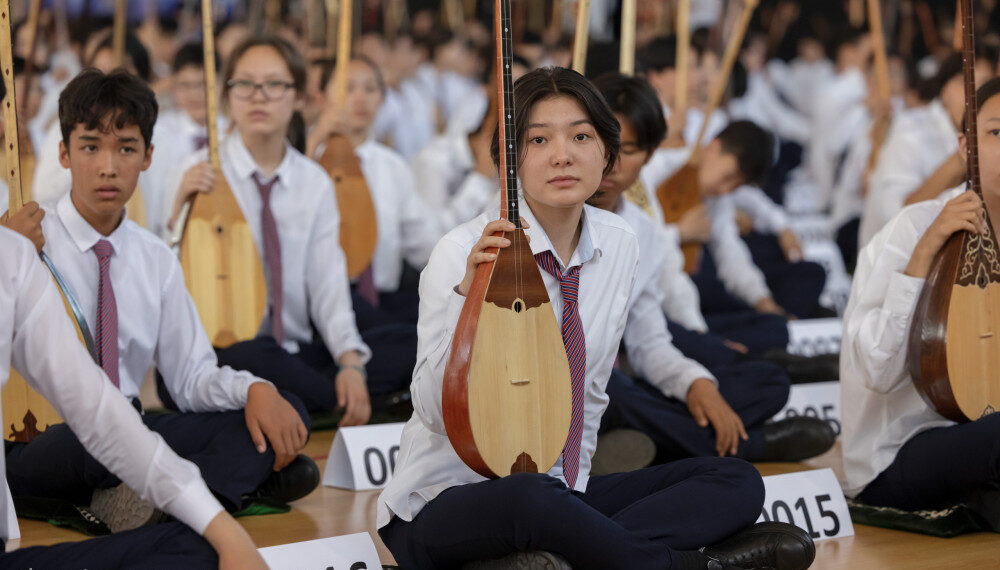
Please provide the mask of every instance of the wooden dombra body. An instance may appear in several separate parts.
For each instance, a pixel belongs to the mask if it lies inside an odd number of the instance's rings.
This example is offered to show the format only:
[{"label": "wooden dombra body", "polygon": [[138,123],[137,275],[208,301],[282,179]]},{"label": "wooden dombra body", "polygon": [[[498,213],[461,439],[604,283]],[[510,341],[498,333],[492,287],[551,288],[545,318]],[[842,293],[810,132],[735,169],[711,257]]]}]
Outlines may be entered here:
[{"label": "wooden dombra body", "polygon": [[571,378],[566,350],[542,277],[520,222],[517,188],[517,148],[513,122],[514,108],[510,65],[511,41],[509,0],[497,0],[495,11],[499,132],[500,155],[501,217],[515,224],[514,231],[494,234],[508,238],[512,245],[502,249],[490,248],[486,251],[497,254],[496,260],[478,265],[457,324],[443,380],[442,406],[446,431],[453,448],[466,465],[484,477],[493,478],[521,472],[547,472],[558,460],[568,438],[572,406]]}]

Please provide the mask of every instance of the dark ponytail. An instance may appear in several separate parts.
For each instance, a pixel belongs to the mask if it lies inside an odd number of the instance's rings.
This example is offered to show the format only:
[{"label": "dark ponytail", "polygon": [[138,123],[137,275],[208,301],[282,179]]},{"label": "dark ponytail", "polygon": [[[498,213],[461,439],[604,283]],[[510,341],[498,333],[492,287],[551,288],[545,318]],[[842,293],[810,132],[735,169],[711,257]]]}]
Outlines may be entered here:
[{"label": "dark ponytail", "polygon": [[304,154],[306,147],[307,129],[304,117],[300,111],[295,111],[290,120],[287,132],[287,140],[295,149]]}]

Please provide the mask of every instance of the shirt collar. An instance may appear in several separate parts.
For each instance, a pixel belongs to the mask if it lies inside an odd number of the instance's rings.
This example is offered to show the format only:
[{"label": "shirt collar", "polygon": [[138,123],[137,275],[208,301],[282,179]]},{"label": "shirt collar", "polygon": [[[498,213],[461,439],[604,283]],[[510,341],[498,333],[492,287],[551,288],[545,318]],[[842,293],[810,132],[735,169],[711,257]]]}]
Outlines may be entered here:
[{"label": "shirt collar", "polygon": [[86,221],[78,211],[72,201],[70,193],[66,193],[59,200],[56,207],[58,216],[73,242],[80,252],[88,252],[99,240],[106,239],[111,243],[114,249],[114,255],[119,255],[126,241],[125,233],[128,222],[127,212],[123,211],[123,218],[116,229],[108,236],[103,236]]},{"label": "shirt collar", "polygon": [[[230,164],[235,170],[239,180],[251,181],[254,173],[259,171],[258,167],[245,145],[239,132],[235,130],[227,136],[224,142]],[[280,177],[281,183],[277,186],[294,187],[292,180],[294,176],[294,156],[297,151],[286,142],[285,154],[279,166],[271,176],[261,179],[265,181],[272,179],[275,175]]]},{"label": "shirt collar", "polygon": [[564,272],[569,268],[582,265],[595,259],[601,251],[597,236],[592,224],[590,211],[591,207],[585,205],[582,215],[582,228],[579,242],[567,266],[559,257],[546,234],[541,228],[523,197],[519,201],[519,210],[521,218],[530,226],[524,231],[530,238],[530,245],[534,256],[549,250],[556,259],[560,266],[560,270]]}]

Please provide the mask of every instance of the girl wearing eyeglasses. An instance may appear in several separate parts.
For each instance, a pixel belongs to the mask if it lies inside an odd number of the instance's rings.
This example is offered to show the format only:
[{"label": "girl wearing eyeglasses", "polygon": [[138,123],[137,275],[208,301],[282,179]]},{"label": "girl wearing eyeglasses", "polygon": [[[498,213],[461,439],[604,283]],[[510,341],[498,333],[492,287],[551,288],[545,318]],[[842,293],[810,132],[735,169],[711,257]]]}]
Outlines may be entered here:
[{"label": "girl wearing eyeglasses", "polygon": [[[282,37],[250,37],[234,49],[224,72],[222,99],[234,128],[220,143],[221,170],[251,229],[268,278],[268,310],[256,338],[217,351],[220,364],[249,371],[300,397],[310,411],[344,409],[341,426],[365,424],[371,412],[364,365],[371,355],[356,326],[344,256],[339,244],[339,217],[332,180],[322,168],[293,147],[288,138],[305,100],[305,62],[294,46]],[[175,225],[182,203],[197,192],[211,192],[215,174],[207,160],[207,151],[199,151],[182,163],[169,228]]]}]

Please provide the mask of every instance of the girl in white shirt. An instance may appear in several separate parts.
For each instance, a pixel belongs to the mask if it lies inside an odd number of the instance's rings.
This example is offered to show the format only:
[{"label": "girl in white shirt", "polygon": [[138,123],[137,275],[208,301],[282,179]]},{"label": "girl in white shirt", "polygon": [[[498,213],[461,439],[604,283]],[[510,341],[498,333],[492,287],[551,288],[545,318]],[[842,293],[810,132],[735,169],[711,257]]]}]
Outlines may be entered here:
[{"label": "girl in white shirt", "polygon": [[[871,504],[911,510],[936,509],[965,501],[980,512],[995,530],[1000,530],[1000,515],[996,500],[1000,478],[1000,414],[992,413],[958,426],[931,407],[915,388],[907,362],[916,356],[908,351],[908,339],[915,307],[936,254],[952,234],[962,231],[980,232],[984,230],[983,205],[996,228],[1000,214],[1000,79],[991,79],[978,90],[978,137],[983,200],[963,187],[954,188],[935,198],[906,207],[887,224],[860,253],[852,294],[845,313],[841,358],[841,394],[843,402],[843,445],[846,494]],[[959,137],[960,156],[964,156],[964,136]]]},{"label": "girl in white shirt", "polygon": [[[519,208],[537,262],[558,321],[565,310],[581,319],[585,350],[581,439],[577,442],[579,463],[560,461],[546,474],[522,473],[488,481],[463,464],[445,434],[441,397],[445,364],[457,321],[477,265],[496,258],[484,249],[509,246],[509,241],[492,233],[513,230],[513,224],[486,213],[450,232],[438,243],[422,276],[418,360],[411,389],[415,412],[404,429],[396,473],[378,500],[379,534],[401,566],[408,568],[457,568],[475,560],[498,559],[482,568],[566,567],[559,554],[577,568],[717,568],[734,564],[737,554],[748,555],[748,568],[776,565],[773,549],[765,547],[754,557],[741,538],[700,552],[696,549],[715,543],[754,523],[763,500],[761,478],[750,465],[734,459],[693,459],[628,473],[589,477],[590,460],[607,398],[604,390],[622,336],[631,292],[636,278],[638,250],[635,235],[619,216],[583,205],[618,156],[620,129],[602,97],[581,75],[563,68],[543,68],[526,74],[514,87],[515,128],[523,195]],[[813,557],[812,547],[776,540],[800,556],[792,567],[805,568]],[[573,272],[579,276],[579,292],[567,291],[570,307],[565,307],[560,279]],[[500,152],[495,138],[494,157]]]},{"label": "girl in white shirt", "polygon": [[[401,286],[404,263],[419,271],[424,267],[434,245],[443,233],[436,215],[427,207],[416,188],[413,174],[404,158],[397,152],[371,138],[372,126],[386,93],[386,86],[381,72],[371,60],[356,55],[350,64],[347,92],[342,107],[327,106],[307,139],[307,154],[319,160],[329,137],[339,135],[349,137],[359,160],[375,210],[377,229],[377,241],[371,268],[376,295],[364,291],[360,280],[354,300],[359,327],[362,331],[390,322],[416,322],[417,297],[415,287]],[[322,83],[329,102],[333,100],[331,77],[334,69],[332,65],[325,70]]]},{"label": "girl in white shirt", "polygon": [[[366,424],[371,412],[364,365],[371,353],[356,328],[344,258],[339,242],[339,217],[331,177],[286,140],[304,102],[305,65],[301,55],[287,40],[269,36],[249,38],[234,49],[223,76],[223,99],[236,129],[219,143],[222,171],[246,218],[265,267],[280,268],[281,289],[274,287],[275,276],[268,273],[269,308],[257,338],[218,351],[220,364],[248,371],[300,397],[310,411],[345,408],[341,425]],[[210,192],[215,178],[205,150],[190,156],[178,170],[180,179],[168,228],[172,228],[185,200],[197,192]],[[267,211],[273,218],[279,246],[273,253],[265,250],[263,217]],[[273,314],[280,298],[281,314]]]}]

